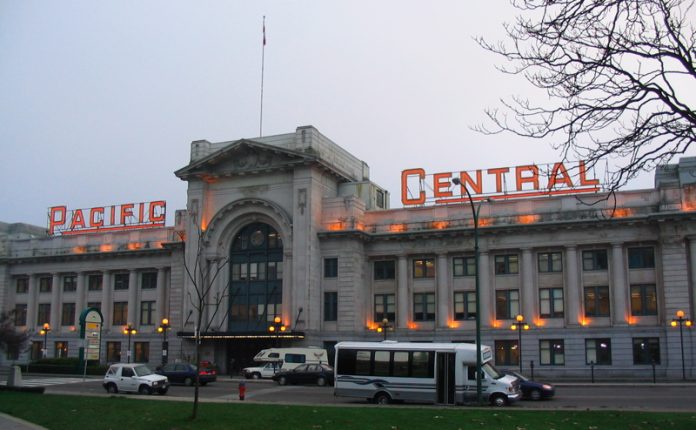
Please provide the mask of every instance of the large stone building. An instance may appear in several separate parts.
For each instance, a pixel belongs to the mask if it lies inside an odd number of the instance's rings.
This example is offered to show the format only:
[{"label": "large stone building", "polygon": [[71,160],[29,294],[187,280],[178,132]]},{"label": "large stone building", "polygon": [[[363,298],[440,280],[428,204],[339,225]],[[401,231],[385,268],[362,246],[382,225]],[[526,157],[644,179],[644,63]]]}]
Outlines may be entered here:
[{"label": "large stone building", "polygon": [[[174,227],[51,236],[35,229],[0,225],[8,233],[0,235],[0,309],[14,312],[18,329],[33,333],[30,350],[3,355],[2,361],[27,361],[45,354],[78,356],[80,311],[90,306],[100,309],[103,317],[101,362],[126,360],[129,339],[134,360],[157,364],[161,361],[163,335],[157,332],[162,317],[170,320],[168,359],[191,360],[192,335],[200,330],[205,360],[214,361],[226,372],[244,366],[262,347],[300,345],[330,346],[341,340],[382,340],[376,329],[384,324],[389,339],[429,342],[474,341],[476,319],[475,282],[480,281],[479,315],[483,343],[494,347],[496,364],[517,367],[520,351],[524,369],[550,376],[589,376],[592,366],[599,377],[628,375],[649,378],[653,369],[660,378],[695,377],[693,330],[683,327],[683,362],[679,329],[669,325],[679,309],[693,317],[696,304],[696,159],[686,158],[657,170],[654,189],[590,195],[559,195],[515,199],[499,195],[491,201],[389,209],[389,193],[370,181],[368,166],[311,127],[299,127],[294,133],[220,143],[192,142],[190,164],[174,173],[188,184],[187,210],[176,211]],[[479,259],[476,265],[472,208],[479,210]],[[199,326],[196,293],[209,287]],[[509,328],[519,314],[530,328],[520,333]],[[287,331],[268,331],[277,315]],[[121,330],[129,322],[139,331],[129,338]],[[37,331],[48,321],[52,330],[43,337]]]}]

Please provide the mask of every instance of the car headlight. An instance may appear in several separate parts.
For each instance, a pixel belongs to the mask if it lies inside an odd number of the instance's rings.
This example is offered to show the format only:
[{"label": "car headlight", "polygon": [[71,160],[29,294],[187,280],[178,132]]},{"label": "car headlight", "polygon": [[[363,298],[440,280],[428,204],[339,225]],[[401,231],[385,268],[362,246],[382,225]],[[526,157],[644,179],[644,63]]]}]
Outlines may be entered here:
[{"label": "car headlight", "polygon": [[554,388],[551,385],[547,384],[543,384],[542,387],[543,389],[547,390],[551,390]]}]

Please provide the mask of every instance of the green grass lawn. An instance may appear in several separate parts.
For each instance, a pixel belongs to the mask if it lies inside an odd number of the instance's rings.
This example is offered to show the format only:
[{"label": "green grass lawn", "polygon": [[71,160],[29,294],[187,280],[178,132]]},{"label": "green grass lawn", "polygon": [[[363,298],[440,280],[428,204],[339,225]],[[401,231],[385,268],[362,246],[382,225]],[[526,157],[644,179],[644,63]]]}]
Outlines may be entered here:
[{"label": "green grass lawn", "polygon": [[295,406],[236,402],[232,403],[199,403],[199,419],[191,420],[192,402],[159,401],[140,396],[106,397],[62,396],[6,392],[0,392],[0,411],[55,430],[66,429],[90,430],[111,429],[125,430],[192,429],[200,430],[215,429],[271,429],[275,430],[292,429],[324,430],[333,429],[373,429],[396,430],[408,429],[429,430],[460,429],[464,430],[479,429],[543,430],[562,429],[600,430],[607,429],[635,430],[640,429],[668,429],[679,430],[696,429],[696,413],[660,413],[591,411],[528,411],[502,408],[438,407],[415,407],[393,406],[339,407]]}]

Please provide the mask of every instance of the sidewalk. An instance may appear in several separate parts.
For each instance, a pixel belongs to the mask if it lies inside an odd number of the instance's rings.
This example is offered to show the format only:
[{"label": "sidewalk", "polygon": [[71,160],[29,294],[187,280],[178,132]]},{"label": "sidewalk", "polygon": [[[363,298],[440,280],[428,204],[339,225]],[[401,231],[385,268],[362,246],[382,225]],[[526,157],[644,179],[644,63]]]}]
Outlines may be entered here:
[{"label": "sidewalk", "polygon": [[6,414],[0,412],[0,429],[7,430],[47,430],[43,427]]}]

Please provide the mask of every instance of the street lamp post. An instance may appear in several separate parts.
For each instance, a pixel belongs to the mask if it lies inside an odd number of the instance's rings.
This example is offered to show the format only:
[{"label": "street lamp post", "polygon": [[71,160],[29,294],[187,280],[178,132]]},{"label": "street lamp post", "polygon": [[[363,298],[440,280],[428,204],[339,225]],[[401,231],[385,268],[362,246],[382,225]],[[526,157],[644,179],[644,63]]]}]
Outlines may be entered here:
[{"label": "street lamp post", "polygon": [[44,338],[44,342],[43,357],[46,358],[48,354],[47,349],[47,338],[48,334],[51,330],[51,325],[47,322],[43,324],[42,328],[39,332]]},{"label": "street lamp post", "polygon": [[162,333],[163,337],[162,348],[162,365],[166,365],[168,361],[168,344],[167,335],[170,328],[169,320],[167,318],[163,318],[159,327],[158,328],[158,332]]},{"label": "street lamp post", "polygon": [[474,249],[476,270],[475,271],[475,307],[476,313],[475,317],[476,349],[476,384],[477,400],[478,404],[482,404],[482,392],[481,369],[482,365],[481,356],[481,327],[480,304],[480,286],[479,263],[479,238],[478,233],[479,213],[481,206],[480,202],[477,208],[472,197],[465,184],[462,184],[459,178],[453,178],[452,183],[459,185],[466,193],[471,207],[474,224]]},{"label": "street lamp post", "polygon": [[130,363],[131,353],[131,336],[136,334],[137,330],[130,323],[125,327],[124,328],[122,332],[128,336],[128,343],[127,358],[127,362]]},{"label": "street lamp post", "polygon": [[267,329],[273,334],[275,334],[276,346],[278,347],[280,346],[279,339],[280,333],[286,332],[287,328],[282,322],[282,320],[280,316],[276,316],[273,321],[273,324]]},{"label": "street lamp post", "polygon": [[392,329],[393,325],[391,324],[387,318],[384,318],[380,324],[378,325],[377,330],[378,333],[383,333],[383,340],[387,341],[387,334],[388,330]]},{"label": "street lamp post", "polygon": [[689,318],[685,318],[685,314],[683,310],[678,310],[676,313],[676,318],[672,319],[671,326],[674,327],[679,326],[680,342],[681,351],[682,373],[682,379],[686,381],[685,362],[684,354],[683,331],[683,326],[690,327],[692,326],[692,322]]},{"label": "street lamp post", "polygon": [[529,330],[529,326],[524,320],[523,315],[516,315],[516,322],[511,325],[511,330],[518,330],[518,344],[519,366],[520,372],[522,372],[522,346],[521,342],[522,336],[522,330]]}]

